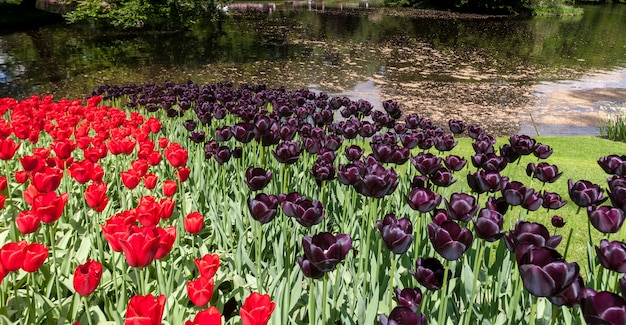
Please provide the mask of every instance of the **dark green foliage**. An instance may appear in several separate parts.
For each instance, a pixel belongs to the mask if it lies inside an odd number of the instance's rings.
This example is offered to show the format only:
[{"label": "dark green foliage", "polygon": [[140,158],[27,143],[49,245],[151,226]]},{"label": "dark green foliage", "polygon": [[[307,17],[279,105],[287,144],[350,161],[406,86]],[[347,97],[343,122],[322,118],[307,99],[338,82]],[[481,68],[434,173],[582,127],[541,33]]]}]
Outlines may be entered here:
[{"label": "dark green foliage", "polygon": [[66,4],[73,9],[64,14],[68,22],[89,21],[95,21],[116,27],[127,29],[147,27],[151,29],[170,30],[186,27],[200,18],[215,18],[221,13],[219,6],[225,3],[225,0],[161,0],[151,1],[141,0],[83,1],[65,0]]}]

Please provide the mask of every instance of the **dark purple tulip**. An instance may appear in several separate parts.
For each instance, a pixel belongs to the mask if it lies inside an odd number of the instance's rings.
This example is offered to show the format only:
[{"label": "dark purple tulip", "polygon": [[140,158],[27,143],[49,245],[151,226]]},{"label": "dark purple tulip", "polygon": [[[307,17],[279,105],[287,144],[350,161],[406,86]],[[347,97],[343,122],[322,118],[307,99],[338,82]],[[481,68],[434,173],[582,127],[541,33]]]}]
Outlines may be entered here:
[{"label": "dark purple tulip", "polygon": [[434,258],[419,258],[416,262],[416,271],[410,270],[409,272],[420,284],[428,289],[433,291],[441,289],[444,279],[444,267],[438,259]]},{"label": "dark purple tulip", "polygon": [[493,193],[502,189],[501,185],[508,182],[508,177],[502,177],[498,171],[490,171],[480,170],[473,174],[469,173],[468,172],[467,177],[468,185],[473,193],[481,194],[487,192]]},{"label": "dark purple tulip", "polygon": [[486,138],[484,139],[478,140],[472,143],[472,146],[476,154],[482,154],[495,153],[495,149],[494,148],[493,143],[490,138]]},{"label": "dark purple tulip", "polygon": [[219,141],[228,141],[232,136],[231,128],[228,126],[224,126],[216,128],[215,132],[216,140]]},{"label": "dark purple tulip", "polygon": [[587,324],[596,325],[621,325],[626,324],[626,301],[620,296],[612,292],[603,291],[593,294],[588,294],[582,298],[581,296],[580,304],[584,318]]},{"label": "dark purple tulip", "polygon": [[437,225],[441,225],[443,222],[448,221],[452,221],[452,218],[449,216],[447,211],[443,209],[437,209],[433,211],[431,218],[432,218],[432,222],[436,223]]},{"label": "dark purple tulip", "polygon": [[545,145],[538,143],[535,148],[536,149],[532,152],[537,158],[542,159],[546,159],[550,157],[552,155],[553,151],[551,147],[547,145]]},{"label": "dark purple tulip", "polygon": [[594,205],[587,207],[587,212],[589,220],[594,227],[598,230],[603,233],[616,233],[620,230],[625,218],[624,213],[621,209],[607,206],[603,206],[597,207]]},{"label": "dark purple tulip", "polygon": [[463,169],[466,165],[468,161],[464,158],[460,157],[456,155],[449,155],[445,157],[444,162],[445,166],[449,169],[453,171],[459,171]]},{"label": "dark purple tulip", "polygon": [[395,296],[399,306],[405,306],[410,308],[415,313],[419,311],[419,307],[422,301],[422,293],[420,289],[416,287],[417,288],[408,288],[400,289],[398,287],[395,291]]},{"label": "dark purple tulip", "polygon": [[273,175],[271,171],[266,171],[261,168],[257,168],[249,167],[246,171],[246,177],[245,182],[249,189],[253,191],[257,191],[263,189],[271,180]]},{"label": "dark purple tulip", "polygon": [[608,174],[613,175],[623,176],[626,171],[626,156],[608,155],[609,156],[602,157],[598,159],[598,163],[603,170]]},{"label": "dark purple tulip", "polygon": [[448,151],[452,150],[458,143],[458,142],[454,140],[454,137],[450,135],[446,135],[446,136],[437,137],[435,140],[435,148],[441,152]]},{"label": "dark purple tulip", "polygon": [[275,157],[278,162],[286,164],[291,164],[295,163],[298,159],[301,151],[301,147],[300,142],[284,141],[277,146],[275,151],[272,151],[273,156]]},{"label": "dark purple tulip", "polygon": [[514,148],[508,144],[504,144],[500,149],[500,155],[506,159],[508,163],[512,163],[516,161],[520,158],[520,155],[516,152]]},{"label": "dark purple tulip", "polygon": [[379,142],[377,143],[371,142],[370,145],[372,149],[372,154],[374,158],[378,161],[382,163],[387,163],[391,161],[391,157],[394,153],[395,149],[394,145]]},{"label": "dark purple tulip", "polygon": [[329,150],[333,151],[333,152],[338,150],[341,146],[343,142],[343,138],[338,136],[334,134],[330,134],[325,137],[325,138],[323,142],[324,147]]},{"label": "dark purple tulip", "polygon": [[390,117],[394,119],[398,119],[400,118],[402,114],[402,109],[401,111],[400,106],[397,102],[390,100],[386,100],[382,102],[382,104],[384,109]]},{"label": "dark purple tulip", "polygon": [[408,127],[404,124],[399,123],[394,125],[394,130],[396,134],[404,134],[406,131],[407,133]]},{"label": "dark purple tulip", "polygon": [[430,188],[430,185],[428,184],[428,180],[427,176],[421,175],[417,175],[415,176],[414,176],[411,182],[411,189],[420,188]]},{"label": "dark purple tulip", "polygon": [[473,239],[473,235],[469,229],[460,227],[455,221],[445,221],[439,225],[433,222],[428,224],[428,228],[429,238],[435,250],[444,258],[451,261],[457,260],[471,246]]},{"label": "dark purple tulip", "polygon": [[362,177],[358,177],[356,181],[353,185],[357,192],[368,197],[381,198],[392,193],[396,188],[398,184],[398,180],[397,175],[393,168],[386,169],[382,166],[376,163],[366,167]]},{"label": "dark purple tulip", "polygon": [[526,188],[526,190],[524,194],[524,197],[521,203],[521,206],[526,209],[530,211],[535,211],[539,209],[542,205],[543,203],[543,197],[540,192],[535,192],[534,189],[528,188]]},{"label": "dark purple tulip", "polygon": [[474,221],[474,229],[476,233],[476,236],[489,242],[493,242],[499,239],[504,235],[502,232],[503,219],[503,215],[498,211],[487,208],[484,208],[479,211],[477,218]]},{"label": "dark purple tulip", "polygon": [[341,132],[346,139],[354,139],[359,133],[358,134],[360,124],[358,125],[354,123],[348,122],[347,122],[341,126]]},{"label": "dark purple tulip", "polygon": [[337,172],[337,176],[340,182],[345,185],[352,185],[356,183],[360,176],[361,171],[361,167],[353,163],[351,163],[346,165],[340,164]]},{"label": "dark purple tulip", "polygon": [[611,201],[612,205],[626,211],[626,178],[615,176],[607,180],[609,187],[609,191],[608,195]]},{"label": "dark purple tulip", "polygon": [[245,143],[249,143],[254,137],[254,131],[253,133],[254,125],[247,122],[241,122],[231,126],[231,132],[233,136],[238,142]]},{"label": "dark purple tulip", "polygon": [[420,152],[417,156],[410,158],[412,163],[418,171],[423,175],[429,175],[435,172],[439,168],[443,167],[442,162],[442,158],[436,156],[430,153]]},{"label": "dark purple tulip", "polygon": [[423,150],[427,150],[431,148],[434,144],[434,138],[430,136],[426,136],[426,137],[420,139],[418,136],[418,142],[417,146],[421,149]]},{"label": "dark purple tulip", "polygon": [[472,164],[476,167],[481,168],[485,170],[496,171],[502,171],[506,167],[508,163],[506,159],[502,156],[498,156],[494,153],[488,153],[486,154],[477,154],[472,157]]},{"label": "dark purple tulip", "polygon": [[626,273],[626,244],[622,242],[618,241],[613,241],[609,242],[607,239],[602,239],[599,248],[597,245],[595,248],[597,257],[601,265],[607,269],[621,273]]},{"label": "dark purple tulip", "polygon": [[548,299],[553,305],[560,306],[575,307],[579,306],[581,295],[584,289],[584,282],[580,274],[575,281],[558,294],[548,297]]},{"label": "dark purple tulip", "polygon": [[232,157],[237,159],[242,158],[243,154],[243,148],[240,146],[235,146],[231,151]]},{"label": "dark purple tulip", "polygon": [[408,149],[412,149],[418,146],[418,141],[419,141],[418,137],[415,133],[411,132],[412,133],[407,133],[400,135],[400,141],[403,147]]},{"label": "dark purple tulip", "polygon": [[376,126],[373,124],[366,121],[361,122],[361,128],[358,129],[358,132],[361,137],[366,138],[370,137],[375,134],[378,130]]},{"label": "dark purple tulip", "polygon": [[486,207],[492,210],[495,210],[499,212],[503,215],[508,211],[509,205],[503,197],[500,197],[496,199],[492,197],[489,197],[487,203],[486,202]]},{"label": "dark purple tulip", "polygon": [[291,141],[294,137],[297,131],[296,127],[289,125],[281,125],[279,129],[278,134],[280,138],[284,141]]},{"label": "dark purple tulip", "polygon": [[326,148],[322,148],[318,151],[317,155],[317,159],[320,161],[324,161],[331,164],[335,161],[336,157],[336,153]]},{"label": "dark purple tulip", "polygon": [[298,265],[299,263],[300,268],[305,276],[313,279],[317,279],[322,278],[325,273],[316,268],[307,258],[306,256],[302,257],[298,257],[297,259]]},{"label": "dark purple tulip", "polygon": [[450,119],[448,122],[448,124],[450,131],[454,134],[460,134],[464,132],[466,128],[466,127],[463,121],[459,120]]},{"label": "dark purple tulip", "polygon": [[464,193],[453,193],[449,200],[445,199],[444,203],[448,214],[452,219],[466,222],[471,220],[471,218],[475,215],[479,208],[477,204],[476,199],[474,196]]},{"label": "dark purple tulip", "polygon": [[336,174],[336,170],[333,164],[326,161],[322,159],[318,159],[313,165],[310,171],[311,175],[313,176],[319,186],[324,181],[328,181],[334,179]]},{"label": "dark purple tulip", "polygon": [[511,145],[518,154],[523,155],[528,155],[534,152],[537,145],[535,140],[530,137],[531,136],[525,135],[510,135],[509,141]]},{"label": "dark purple tulip", "polygon": [[551,219],[551,224],[556,228],[562,228],[566,223],[562,217],[557,215],[554,215]]},{"label": "dark purple tulip", "polygon": [[322,143],[320,139],[319,138],[307,137],[303,137],[302,139],[306,152],[307,152],[311,154],[316,154],[322,147]]},{"label": "dark purple tulip", "polygon": [[274,195],[269,195],[262,193],[258,193],[254,199],[248,199],[247,202],[250,213],[253,219],[260,222],[262,224],[268,223],[276,216],[277,212],[278,202],[279,204],[278,198]]},{"label": "dark purple tulip", "polygon": [[402,147],[396,146],[395,145],[395,150],[390,158],[390,162],[395,164],[400,165],[404,164],[410,157],[410,149]]},{"label": "dark purple tulip", "polygon": [[189,134],[189,139],[195,143],[200,143],[205,141],[206,137],[205,130],[195,131],[196,130],[192,131],[190,135]]},{"label": "dark purple tulip", "polygon": [[535,178],[545,183],[552,183],[559,179],[563,172],[559,172],[557,165],[551,165],[545,162],[541,162],[536,165],[533,163],[529,163],[527,166],[527,175]]},{"label": "dark purple tulip", "polygon": [[451,185],[457,181],[453,178],[452,173],[451,171],[444,167],[442,167],[438,169],[429,177],[431,181],[434,185],[442,187],[447,187]]},{"label": "dark purple tulip", "polygon": [[294,217],[298,223],[305,227],[310,227],[320,223],[323,219],[325,215],[325,210],[323,204],[317,200],[312,201],[303,196],[293,201],[285,200],[281,202],[281,208],[285,216]]},{"label": "dark purple tulip", "polygon": [[506,245],[510,252],[523,252],[530,247],[540,247],[544,246],[555,249],[563,238],[559,235],[551,236],[547,228],[543,225],[539,223],[524,221],[518,221],[516,224],[514,229],[509,231],[504,237]]},{"label": "dark purple tulip", "polygon": [[542,206],[547,209],[550,210],[550,209],[555,210],[560,208],[567,204],[567,200],[562,200],[560,194],[546,191],[544,191],[543,194],[543,201]]},{"label": "dark purple tulip", "polygon": [[183,122],[183,126],[189,131],[192,131],[196,129],[197,125],[197,121],[193,120],[190,119]]},{"label": "dark purple tulip", "polygon": [[431,190],[427,188],[414,188],[406,198],[409,205],[412,209],[422,212],[428,212],[434,210],[440,204],[442,199],[441,195],[435,193]]},{"label": "dark purple tulip", "polygon": [[623,298],[626,297],[626,274],[619,279],[619,284],[620,292]]},{"label": "dark purple tulip", "polygon": [[387,318],[385,315],[380,314],[380,325],[426,325],[426,316],[422,313],[416,314],[412,309],[406,306],[396,306],[391,312]]},{"label": "dark purple tulip", "polygon": [[411,221],[407,218],[402,218],[398,219],[394,214],[387,214],[383,219],[376,221],[376,226],[380,232],[384,246],[395,254],[402,254],[406,252],[413,240]]},{"label": "dark purple tulip", "polygon": [[476,139],[482,134],[484,134],[484,131],[480,126],[476,125],[469,125],[467,128],[468,134],[472,139]]},{"label": "dark purple tulip", "polygon": [[525,289],[537,297],[549,297],[557,295],[569,287],[579,277],[579,265],[575,262],[571,263],[567,263],[556,250],[548,247],[533,247],[528,249],[520,259],[518,267],[522,280]]},{"label": "dark purple tulip", "polygon": [[348,234],[343,234],[333,235],[327,232],[322,232],[311,237],[307,236],[303,237],[302,242],[304,252],[308,260],[318,269],[323,272],[329,272],[335,269],[338,263],[345,258],[352,246],[352,240]]},{"label": "dark purple tulip", "polygon": [[350,161],[355,161],[360,159],[364,152],[362,148],[357,145],[350,145],[345,148],[345,154],[346,158]]},{"label": "dark purple tulip", "polygon": [[421,122],[421,120],[417,114],[415,113],[410,113],[412,114],[408,114],[405,118],[405,123],[409,129],[417,129],[419,126]]},{"label": "dark purple tulip", "polygon": [[231,157],[231,151],[229,147],[225,146],[221,146],[213,153],[213,157],[217,163],[221,165],[229,161]]},{"label": "dark purple tulip", "polygon": [[528,188],[520,182],[516,181],[507,181],[502,187],[501,191],[503,196],[506,200],[509,205],[514,206],[521,205],[525,198],[527,191],[528,193]]}]

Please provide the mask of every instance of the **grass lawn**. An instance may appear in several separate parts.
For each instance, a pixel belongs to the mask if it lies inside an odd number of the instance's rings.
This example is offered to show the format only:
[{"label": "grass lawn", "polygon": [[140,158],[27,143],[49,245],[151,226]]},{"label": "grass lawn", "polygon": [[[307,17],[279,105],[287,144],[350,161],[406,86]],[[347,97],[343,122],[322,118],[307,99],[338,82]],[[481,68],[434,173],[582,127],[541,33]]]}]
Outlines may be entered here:
[{"label": "grass lawn", "polygon": [[[547,210],[543,208],[533,212],[527,212],[520,207],[515,207],[507,213],[512,225],[516,216],[532,221],[543,223],[549,229],[564,237],[563,241],[559,247],[559,252],[564,253],[568,234],[572,232],[571,241],[567,256],[567,261],[577,261],[582,268],[586,268],[586,245],[588,241],[588,229],[587,214],[584,209],[580,210],[569,198],[567,183],[568,179],[575,181],[582,180],[587,180],[599,185],[606,190],[608,186],[606,180],[610,176],[603,171],[597,162],[600,157],[615,154],[621,155],[626,154],[626,143],[613,141],[591,136],[553,136],[551,137],[534,137],[537,141],[552,147],[554,151],[551,157],[543,161],[556,165],[563,174],[555,183],[544,185],[537,180],[532,180],[527,176],[525,171],[528,163],[532,162],[536,164],[539,160],[532,155],[523,157],[519,164],[515,163],[506,167],[503,174],[509,176],[511,180],[517,180],[537,190],[545,190],[559,193],[563,199],[568,200],[568,204],[558,210]],[[468,158],[474,153],[471,144],[473,139],[461,138],[458,145],[451,153]],[[567,223],[562,229],[554,229],[550,222],[552,215],[560,215]],[[592,228],[593,244],[597,246],[604,235]],[[614,234],[608,239],[613,240],[623,240],[625,234],[624,227],[619,234]],[[508,143],[508,138],[498,138],[495,146],[497,150],[501,146]],[[474,166],[469,168],[474,173]],[[509,229],[508,223],[503,228]],[[458,182],[466,182],[463,178]],[[610,204],[609,200],[605,204]]]}]

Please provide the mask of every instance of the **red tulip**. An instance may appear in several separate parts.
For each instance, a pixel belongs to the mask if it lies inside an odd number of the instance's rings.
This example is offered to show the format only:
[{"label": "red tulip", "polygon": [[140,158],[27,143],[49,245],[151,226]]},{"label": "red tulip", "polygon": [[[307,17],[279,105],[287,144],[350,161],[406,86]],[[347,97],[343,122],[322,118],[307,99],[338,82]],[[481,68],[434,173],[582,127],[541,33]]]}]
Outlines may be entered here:
[{"label": "red tulip", "polygon": [[172,143],[165,149],[164,153],[167,160],[173,167],[181,167],[187,165],[188,156],[188,152],[180,144],[176,143]]},{"label": "red tulip", "polygon": [[4,176],[0,176],[0,191],[4,191],[7,187],[7,178]]},{"label": "red tulip", "polygon": [[7,199],[7,197],[1,194],[0,195],[0,209],[2,209],[4,207],[6,199]]},{"label": "red tulip", "polygon": [[213,293],[214,287],[214,277],[208,278],[202,276],[194,280],[187,282],[187,291],[189,299],[193,304],[199,307],[202,307],[208,304],[211,299]]},{"label": "red tulip", "polygon": [[144,267],[150,264],[154,259],[159,246],[159,241],[160,237],[155,227],[141,227],[131,226],[127,237],[123,238],[118,238],[119,243],[124,253],[128,265],[135,267]]},{"label": "red tulip", "polygon": [[240,312],[243,325],[263,325],[267,324],[272,313],[275,307],[275,303],[271,301],[270,295],[264,294],[260,294],[257,292],[252,292],[245,300]]},{"label": "red tulip", "polygon": [[161,325],[166,299],[165,295],[161,295],[156,298],[151,294],[144,296],[133,296],[129,301],[126,313],[125,325]]},{"label": "red tulip", "polygon": [[25,171],[29,171],[30,172],[35,171],[39,171],[43,169],[45,165],[45,161],[44,160],[41,156],[37,155],[31,155],[29,156],[20,157],[19,159],[21,164]]},{"label": "red tulip", "polygon": [[10,160],[14,157],[15,153],[19,147],[20,147],[21,143],[16,144],[14,140],[11,138],[7,138],[9,139],[0,139],[0,160]]},{"label": "red tulip", "polygon": [[92,179],[93,165],[94,165],[91,161],[87,160],[83,160],[83,161],[72,164],[69,168],[69,172],[71,177],[75,179],[78,182],[82,184],[86,183]]},{"label": "red tulip", "polygon": [[139,159],[140,160],[136,160],[131,163],[132,167],[137,173],[138,177],[142,177],[146,175],[150,167],[147,160]]},{"label": "red tulip", "polygon": [[16,271],[20,269],[24,260],[26,252],[25,250],[27,245],[26,241],[22,241],[18,242],[11,242],[7,243],[0,248],[0,263],[4,268],[6,272]]},{"label": "red tulip", "polygon": [[54,141],[51,145],[52,150],[53,150],[58,158],[64,160],[68,159],[71,155],[72,151],[76,148],[76,144],[73,141],[65,139],[67,140]]},{"label": "red tulip", "polygon": [[61,180],[63,176],[63,171],[59,169],[46,167],[45,169],[40,172],[33,172],[32,177],[32,183],[39,192],[46,193],[55,191],[59,187]]},{"label": "red tulip", "polygon": [[133,151],[135,147],[137,142],[129,138],[125,137],[126,138],[121,138],[111,139],[108,143],[108,148],[112,155],[116,155],[124,153],[128,155]]},{"label": "red tulip", "polygon": [[216,274],[219,268],[220,263],[220,259],[218,254],[207,254],[200,258],[196,258],[195,263],[202,277],[211,278]]},{"label": "red tulip", "polygon": [[106,195],[107,188],[107,184],[102,182],[94,182],[88,186],[85,192],[85,198],[88,206],[95,210],[96,212],[100,212],[104,210],[108,203],[108,198]]},{"label": "red tulip", "polygon": [[201,311],[194,317],[193,321],[189,320],[185,321],[185,325],[222,325],[222,316],[217,308],[213,306]]},{"label": "red tulip", "polygon": [[17,183],[22,184],[26,182],[28,180],[29,174],[27,171],[17,171],[14,173],[14,177]]},{"label": "red tulip", "polygon": [[155,174],[145,174],[143,178],[145,188],[150,190],[154,189],[158,180],[158,176]]},{"label": "red tulip", "polygon": [[69,196],[67,192],[59,195],[53,192],[48,192],[48,193],[36,195],[33,200],[33,209],[42,222],[51,223],[59,219],[67,202]]},{"label": "red tulip", "polygon": [[146,227],[150,226],[154,226],[158,224],[161,218],[161,208],[160,204],[156,201],[154,197],[150,196],[145,196],[140,198],[140,201],[135,211],[137,219],[142,226]]},{"label": "red tulip", "polygon": [[22,234],[27,234],[35,232],[39,228],[41,221],[35,212],[31,210],[25,211],[20,211],[15,220],[17,226],[19,230]]},{"label": "red tulip", "polygon": [[158,227],[156,229],[158,233],[159,237],[158,248],[154,258],[161,259],[170,252],[172,248],[176,238],[176,227],[172,226],[168,226],[166,229]]},{"label": "red tulip", "polygon": [[173,212],[175,206],[175,202],[170,198],[162,198],[159,202],[161,206],[161,218],[164,219],[169,219],[171,216]]},{"label": "red tulip", "polygon": [[79,295],[83,296],[87,296],[94,292],[100,281],[102,274],[102,265],[98,262],[91,259],[88,259],[84,264],[78,265],[74,273],[73,280],[73,286],[75,290]]},{"label": "red tulip", "polygon": [[27,272],[34,272],[38,270],[48,257],[48,248],[42,244],[38,243],[32,243],[25,246],[24,252],[25,251],[23,262],[22,265],[22,269]]},{"label": "red tulip", "polygon": [[170,197],[174,195],[176,191],[178,186],[176,182],[172,180],[165,180],[163,184],[163,195],[166,196]]},{"label": "red tulip", "polygon": [[196,234],[199,233],[203,226],[204,220],[203,215],[198,212],[192,212],[185,217],[184,222],[184,227],[186,231],[192,234]]},{"label": "red tulip", "polygon": [[120,177],[121,175],[122,182],[126,187],[130,189],[134,189],[139,183],[141,179],[137,173],[138,172],[133,169],[129,170],[120,172]]},{"label": "red tulip", "polygon": [[180,167],[176,172],[176,176],[180,182],[185,182],[189,177],[190,173],[190,169],[187,167]]},{"label": "red tulip", "polygon": [[163,149],[167,147],[169,144],[169,139],[164,137],[162,137],[158,139],[158,146]]},{"label": "red tulip", "polygon": [[131,225],[136,221],[130,218],[126,218],[123,214],[117,214],[112,217],[106,220],[106,224],[101,226],[104,238],[106,239],[110,246],[113,251],[118,252],[123,252],[123,247],[118,240],[127,236]]}]

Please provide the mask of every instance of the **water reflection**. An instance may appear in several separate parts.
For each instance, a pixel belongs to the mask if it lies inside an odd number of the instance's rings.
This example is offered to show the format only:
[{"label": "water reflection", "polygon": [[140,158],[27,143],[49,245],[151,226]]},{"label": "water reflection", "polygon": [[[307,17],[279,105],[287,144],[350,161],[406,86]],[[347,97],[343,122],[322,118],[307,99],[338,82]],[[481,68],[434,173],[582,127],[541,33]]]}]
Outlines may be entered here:
[{"label": "water reflection", "polygon": [[[114,84],[192,80],[198,83],[212,83],[227,80],[250,83],[261,82],[271,87],[308,88],[340,95],[368,99],[378,106],[383,99],[398,100],[407,111],[415,111],[442,124],[451,117],[486,126],[491,133],[512,134],[520,131],[530,116],[540,110],[553,109],[534,99],[539,94],[534,85],[541,81],[577,79],[589,71],[607,71],[626,66],[626,35],[620,27],[626,20],[626,6],[587,6],[585,16],[577,18],[510,19],[502,17],[465,16],[440,12],[370,7],[367,2],[354,2],[336,7],[314,1],[286,4],[272,3],[250,5],[237,3],[229,6],[229,18],[224,21],[199,23],[191,31],[175,33],[119,33],[82,26],[46,26],[33,31],[0,34],[0,96],[24,97],[34,92],[51,93],[58,97],[81,97],[101,84]],[[617,87],[608,83],[605,88]]]}]

